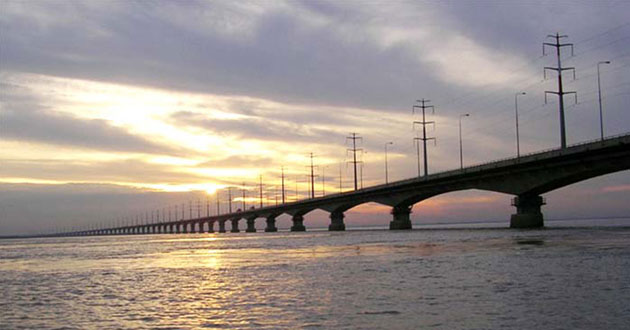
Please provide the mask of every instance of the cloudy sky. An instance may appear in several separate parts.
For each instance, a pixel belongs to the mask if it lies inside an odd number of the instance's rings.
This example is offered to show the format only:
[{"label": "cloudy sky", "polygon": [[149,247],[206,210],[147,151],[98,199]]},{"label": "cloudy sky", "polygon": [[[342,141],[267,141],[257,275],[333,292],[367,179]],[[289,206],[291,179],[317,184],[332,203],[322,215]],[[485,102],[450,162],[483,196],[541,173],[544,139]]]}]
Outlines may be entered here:
[{"label": "cloudy sky", "polygon": [[[578,91],[578,104],[567,98],[567,131],[570,144],[598,138],[597,62],[611,60],[611,64],[601,66],[605,135],[615,135],[630,132],[630,78],[630,4],[626,1],[121,1],[4,1],[0,2],[0,234],[43,232],[71,227],[118,223],[169,211],[210,199],[210,213],[216,212],[216,194],[220,196],[222,211],[227,208],[227,187],[234,186],[235,208],[241,206],[244,187],[248,204],[256,203],[257,180],[263,176],[266,203],[275,203],[283,166],[290,199],[307,197],[309,153],[313,152],[318,174],[317,195],[339,191],[340,173],[343,191],[352,188],[346,137],[351,131],[362,135],[363,186],[384,182],[384,144],[391,141],[388,151],[390,181],[417,176],[416,152],[411,107],[418,98],[429,98],[436,111],[427,118],[437,124],[428,132],[438,140],[428,147],[430,173],[459,167],[458,120],[460,114],[471,113],[463,120],[464,162],[469,165],[515,156],[514,94],[527,92],[518,98],[522,154],[560,146],[557,100],[551,97],[545,105],[544,91],[557,89],[557,79],[551,74],[543,78],[543,66],[556,66],[554,53],[542,57],[541,44],[550,33],[566,34],[576,50],[563,49],[563,65],[576,67],[576,80],[568,72],[564,89]],[[617,173],[547,193],[548,204],[543,210],[547,218],[629,216],[630,173]],[[513,211],[508,195],[469,190],[436,197],[414,207],[413,222],[506,220]],[[348,225],[385,224],[390,220],[387,208],[367,204],[348,213]],[[326,225],[326,212],[318,211],[307,217],[306,226]],[[285,216],[279,225],[289,226]]]}]

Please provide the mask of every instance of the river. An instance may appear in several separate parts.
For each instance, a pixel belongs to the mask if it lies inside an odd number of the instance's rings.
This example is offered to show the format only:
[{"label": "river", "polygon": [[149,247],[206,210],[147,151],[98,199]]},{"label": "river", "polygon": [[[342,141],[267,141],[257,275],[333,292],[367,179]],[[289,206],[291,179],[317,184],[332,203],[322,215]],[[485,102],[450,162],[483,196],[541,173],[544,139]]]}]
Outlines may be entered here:
[{"label": "river", "polygon": [[604,221],[581,221],[547,222],[548,227],[540,230],[509,230],[504,224],[432,225],[399,232],[375,228],[341,232],[315,231],[303,232],[154,235],[20,239],[0,240],[0,329],[279,329],[283,328],[368,329],[628,329],[630,325],[630,220],[611,223]]}]

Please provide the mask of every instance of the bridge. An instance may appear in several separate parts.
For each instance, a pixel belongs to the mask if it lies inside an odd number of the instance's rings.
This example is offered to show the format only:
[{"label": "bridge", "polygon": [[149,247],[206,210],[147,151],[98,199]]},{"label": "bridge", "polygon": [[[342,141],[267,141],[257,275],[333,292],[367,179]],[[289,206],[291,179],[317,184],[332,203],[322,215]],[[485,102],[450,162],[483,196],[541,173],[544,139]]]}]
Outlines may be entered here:
[{"label": "bridge", "polygon": [[51,235],[60,236],[179,233],[214,232],[216,222],[220,233],[226,232],[226,223],[231,223],[231,232],[240,232],[239,223],[244,219],[247,232],[256,232],[255,221],[263,218],[266,223],[265,233],[278,231],[275,223],[278,216],[288,213],[292,218],[291,231],[305,231],[304,218],[311,211],[319,209],[330,212],[329,231],[345,231],[344,212],[358,205],[373,202],[391,207],[392,219],[388,227],[393,230],[411,229],[410,213],[414,204],[444,193],[474,189],[513,194],[512,205],[517,209],[510,219],[510,228],[537,228],[545,226],[541,208],[547,201],[540,195],[565,186],[602,175],[630,169],[630,134],[597,141],[579,144],[565,148],[555,149],[488,163],[370,187],[362,189],[265,207],[245,210],[219,215],[148,224],[124,226]]}]

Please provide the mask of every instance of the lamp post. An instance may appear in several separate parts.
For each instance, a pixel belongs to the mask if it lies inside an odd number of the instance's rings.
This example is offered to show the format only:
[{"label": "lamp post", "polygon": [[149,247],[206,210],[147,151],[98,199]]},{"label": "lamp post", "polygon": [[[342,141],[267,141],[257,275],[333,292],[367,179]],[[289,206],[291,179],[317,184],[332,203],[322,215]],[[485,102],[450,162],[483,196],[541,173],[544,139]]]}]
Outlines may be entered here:
[{"label": "lamp post", "polygon": [[609,64],[612,62],[608,61],[599,61],[597,65],[598,89],[599,109],[600,120],[600,124],[601,140],[604,140],[603,115],[602,106],[601,88],[600,77],[600,65],[603,64]]},{"label": "lamp post", "polygon": [[520,92],[515,94],[515,109],[516,129],[516,134],[517,154],[517,158],[520,158],[520,149],[519,130],[519,124],[518,117],[519,119],[518,112],[518,104],[517,100],[519,95],[526,95],[526,92]]},{"label": "lamp post", "polygon": [[388,160],[387,153],[388,149],[387,146],[389,145],[393,145],[393,142],[388,142],[384,144],[385,156],[385,183],[388,184]]},{"label": "lamp post", "polygon": [[462,137],[462,118],[470,116],[470,114],[466,113],[468,114],[461,114],[459,117],[459,136],[460,156],[460,169],[463,169],[463,156]]}]

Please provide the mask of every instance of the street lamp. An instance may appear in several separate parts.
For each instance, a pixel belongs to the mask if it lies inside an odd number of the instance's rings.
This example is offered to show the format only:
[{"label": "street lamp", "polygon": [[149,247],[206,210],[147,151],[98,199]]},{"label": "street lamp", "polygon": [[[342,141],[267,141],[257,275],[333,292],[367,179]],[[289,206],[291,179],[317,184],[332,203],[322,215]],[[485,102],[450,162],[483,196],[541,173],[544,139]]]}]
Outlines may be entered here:
[{"label": "street lamp", "polygon": [[599,61],[597,65],[598,86],[599,105],[600,123],[601,140],[605,139],[604,138],[603,118],[602,103],[601,91],[600,74],[600,65],[603,64],[609,64],[612,62],[608,61]]},{"label": "street lamp", "polygon": [[516,127],[516,132],[517,152],[517,158],[520,158],[520,148],[519,133],[518,108],[518,104],[517,100],[519,95],[526,95],[526,92],[520,92],[515,94],[515,107]]},{"label": "street lamp", "polygon": [[384,144],[385,154],[385,183],[388,184],[388,168],[387,147],[389,145],[393,145],[393,142],[388,142]]},{"label": "street lamp", "polygon": [[459,136],[460,154],[460,169],[463,169],[463,157],[462,138],[462,127],[461,129],[462,118],[470,116],[470,114],[466,113],[468,114],[461,114],[459,117]]}]

